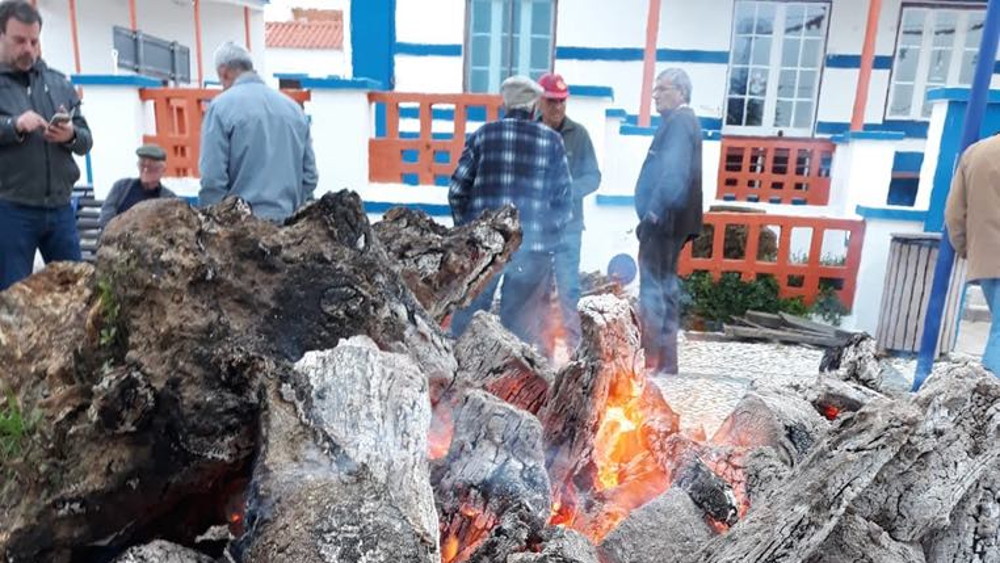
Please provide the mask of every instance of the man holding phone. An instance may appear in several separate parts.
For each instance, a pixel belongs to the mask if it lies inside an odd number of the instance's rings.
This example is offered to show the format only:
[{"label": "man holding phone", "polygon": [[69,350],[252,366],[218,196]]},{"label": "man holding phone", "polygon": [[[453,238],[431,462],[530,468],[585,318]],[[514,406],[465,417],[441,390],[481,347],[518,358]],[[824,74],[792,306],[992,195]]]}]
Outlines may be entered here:
[{"label": "man holding phone", "polygon": [[74,211],[70,203],[72,188],[81,175],[72,155],[85,155],[93,145],[90,130],[79,110],[80,100],[75,90],[63,74],[49,68],[40,57],[40,36],[42,19],[37,10],[27,0],[5,0],[0,3],[0,291],[31,274],[36,251],[40,251],[46,262],[82,259]]}]

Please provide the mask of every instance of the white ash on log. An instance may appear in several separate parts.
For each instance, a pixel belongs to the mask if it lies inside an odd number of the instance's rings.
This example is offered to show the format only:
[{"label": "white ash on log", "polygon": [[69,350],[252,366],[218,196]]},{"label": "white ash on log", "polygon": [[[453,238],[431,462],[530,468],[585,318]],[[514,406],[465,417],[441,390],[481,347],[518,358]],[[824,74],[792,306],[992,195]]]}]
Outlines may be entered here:
[{"label": "white ash on log", "polygon": [[604,539],[599,548],[602,563],[682,563],[715,534],[705,521],[704,513],[683,490],[673,487],[666,492],[644,506],[634,511]]},{"label": "white ash on log", "polygon": [[215,563],[216,559],[182,546],[161,540],[156,540],[147,544],[131,548],[114,560],[114,563]]},{"label": "white ash on log", "polygon": [[580,303],[582,342],[572,361],[559,372],[547,406],[541,413],[548,450],[548,466],[556,504],[553,524],[566,523],[596,543],[631,511],[662,493],[668,486],[667,477],[657,460],[655,451],[663,441],[679,430],[679,419],[663,399],[657,386],[650,383],[645,373],[636,315],[626,301],[607,295],[584,298]]},{"label": "white ash on log", "polygon": [[[508,555],[525,549],[526,538],[541,531],[549,517],[551,505],[550,486],[544,463],[544,448],[541,425],[534,416],[480,390],[468,390],[463,393],[455,413],[454,437],[447,458],[435,468],[432,478],[440,521],[441,561],[445,563],[468,561],[501,561]],[[503,520],[508,527],[500,534],[497,529]]]},{"label": "white ash on log", "polygon": [[[886,553],[909,553],[914,546],[923,546],[926,561],[955,561],[958,553],[971,553],[982,562],[1000,559],[996,547],[997,513],[980,512],[982,484],[996,483],[1000,465],[1000,382],[977,366],[956,366],[933,376],[917,396],[904,400],[872,402],[854,414],[845,416],[797,467],[782,486],[782,494],[770,494],[767,505],[757,507],[725,536],[713,540],[691,560],[700,562],[775,561],[827,561],[827,554],[852,552],[844,543],[873,530],[886,532],[893,542],[874,541]],[[969,513],[977,513],[976,525],[969,525]],[[967,546],[984,546],[985,554]],[[958,527],[949,527],[952,521],[964,523]]]},{"label": "white ash on log", "polygon": [[485,212],[477,221],[451,230],[438,224],[424,212],[401,207],[389,210],[372,228],[388,252],[399,265],[402,276],[416,297],[431,316],[440,322],[455,309],[468,305],[503,268],[520,245],[521,236],[516,209],[510,205],[498,210]]},{"label": "white ash on log", "polygon": [[343,561],[389,562],[393,561],[438,562],[437,521],[426,459],[426,437],[431,417],[426,379],[407,356],[381,352],[368,337],[355,337],[329,352],[308,352],[281,386],[279,397],[272,394],[263,424],[264,447],[257,462],[247,506],[245,539],[240,542],[241,557],[249,561],[295,561],[299,563],[333,563]]},{"label": "white ash on log", "polygon": [[897,541],[888,533],[877,525],[849,511],[840,521],[835,529],[822,547],[804,563],[858,562],[863,563],[926,563],[926,559],[920,546]]},{"label": "white ash on log", "polygon": [[539,545],[537,551],[515,554],[507,558],[507,563],[599,563],[598,553],[593,545],[585,537],[571,529],[561,526],[546,528],[538,539]]},{"label": "white ash on log", "polygon": [[820,365],[820,373],[828,373],[841,380],[856,383],[885,395],[903,397],[910,391],[910,382],[886,361],[879,349],[877,341],[869,335],[863,333],[852,335],[846,344],[826,350]]},{"label": "white ash on log", "polygon": [[480,312],[475,315],[464,333],[455,346],[455,354],[458,364],[456,383],[482,389],[510,404],[536,415],[547,402],[550,387],[555,377],[547,361],[535,351],[533,347],[523,342],[503,327],[496,316],[485,312]]},{"label": "white ash on log", "polygon": [[745,448],[772,447],[780,454],[787,465],[795,465],[827,431],[829,424],[811,404],[791,393],[775,394],[761,391],[746,393],[712,438],[711,443]]}]

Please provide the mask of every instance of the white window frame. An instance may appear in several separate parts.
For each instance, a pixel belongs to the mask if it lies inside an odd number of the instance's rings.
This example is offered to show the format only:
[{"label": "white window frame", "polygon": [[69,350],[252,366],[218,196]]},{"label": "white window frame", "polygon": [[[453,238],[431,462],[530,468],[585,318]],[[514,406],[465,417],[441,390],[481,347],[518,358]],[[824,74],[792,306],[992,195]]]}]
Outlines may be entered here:
[{"label": "white window frame", "polygon": [[[498,93],[501,82],[510,74],[531,75],[533,70],[531,66],[531,48],[533,39],[546,37],[549,41],[548,67],[544,71],[549,72],[553,69],[556,38],[556,26],[559,0],[551,0],[550,28],[547,36],[533,34],[532,22],[533,14],[532,5],[534,0],[492,0],[490,27],[490,59],[488,88],[485,93]],[[463,84],[465,92],[472,92],[472,72],[473,68],[472,47],[474,34],[473,19],[473,8],[474,0],[466,0],[466,41]],[[510,22],[518,31],[518,45],[519,54],[528,53],[520,56],[517,67],[513,67],[513,41],[508,42],[503,31],[504,10],[509,10],[512,20],[515,1],[521,4],[520,22]],[[508,69],[501,68],[502,50],[509,47],[508,60],[511,64]]]},{"label": "white window frame", "polygon": [[[728,64],[724,95],[722,120],[724,133],[740,135],[771,136],[781,133],[788,136],[810,137],[815,127],[820,97],[820,90],[825,67],[826,50],[829,37],[830,23],[832,15],[832,2],[803,0],[792,2],[777,0],[752,0],[756,2],[767,3],[774,5],[775,12],[772,28],[767,87],[764,97],[764,111],[761,125],[727,125],[728,107],[733,67],[732,63]],[[811,4],[826,6],[826,16],[823,30],[821,34],[820,61],[815,70],[816,74],[813,90],[813,110],[809,126],[797,128],[792,125],[781,127],[774,125],[778,102],[778,90],[781,71],[794,68],[801,71],[801,67],[785,67],[781,66],[787,16],[788,4],[806,5]],[[738,22],[736,18],[738,7],[735,1],[733,7],[733,21],[730,39],[734,47],[736,43]]]},{"label": "white window frame", "polygon": [[[974,14],[985,15],[985,8],[967,5],[947,6],[919,4],[905,4],[901,7],[888,94],[884,112],[886,120],[905,120],[928,121],[931,116],[923,114],[925,99],[925,91],[929,83],[928,74],[933,46],[935,21],[944,12],[952,12],[958,14],[955,33],[950,50],[951,54],[946,82],[936,87],[961,86],[970,85],[961,81],[962,64],[966,51],[971,50],[966,45],[969,18]],[[896,64],[901,44],[904,17],[907,10],[921,10],[926,12],[923,24],[922,42],[919,48],[919,57],[914,82],[898,82]],[[897,85],[913,86],[909,110],[905,113],[891,113]],[[974,49],[978,53],[978,44]]]}]

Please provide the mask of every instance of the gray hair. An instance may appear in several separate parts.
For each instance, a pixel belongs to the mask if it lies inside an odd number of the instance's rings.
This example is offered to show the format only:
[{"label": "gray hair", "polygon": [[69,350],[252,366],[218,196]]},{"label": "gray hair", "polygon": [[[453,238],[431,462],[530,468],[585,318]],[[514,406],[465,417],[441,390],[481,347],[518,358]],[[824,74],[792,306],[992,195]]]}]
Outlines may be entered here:
[{"label": "gray hair", "polygon": [[527,76],[516,75],[508,78],[501,84],[500,92],[504,102],[504,107],[508,110],[532,110],[540,97],[543,91],[542,87],[536,82]]},{"label": "gray hair", "polygon": [[227,41],[218,47],[214,55],[215,68],[223,67],[235,70],[246,71],[253,71],[253,61],[249,52],[243,47],[231,41]]},{"label": "gray hair", "polygon": [[680,92],[686,103],[691,103],[692,85],[691,79],[685,71],[679,68],[668,68],[661,72],[657,77],[657,82],[667,80]]}]

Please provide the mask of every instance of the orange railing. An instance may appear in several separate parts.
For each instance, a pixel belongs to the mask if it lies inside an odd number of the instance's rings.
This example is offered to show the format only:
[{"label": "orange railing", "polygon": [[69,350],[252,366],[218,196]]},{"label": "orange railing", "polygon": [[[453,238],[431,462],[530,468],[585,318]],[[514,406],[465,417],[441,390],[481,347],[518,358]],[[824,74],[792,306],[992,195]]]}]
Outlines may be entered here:
[{"label": "orange railing", "polygon": [[829,201],[831,167],[835,145],[827,139],[797,139],[778,137],[724,137],[722,141],[722,156],[719,168],[717,199],[786,204],[826,205]]},{"label": "orange railing", "polygon": [[[705,231],[711,232],[711,247],[695,249],[695,245],[687,245],[681,255],[678,270],[680,276],[699,271],[710,272],[717,281],[726,272],[738,273],[744,281],[751,281],[762,276],[773,276],[778,283],[780,296],[786,298],[801,297],[807,305],[811,305],[824,287],[831,287],[849,309],[853,303],[865,229],[864,220],[816,218],[744,213],[709,212],[704,215]],[[832,242],[835,248],[828,252],[823,242]]]},{"label": "orange railing", "polygon": [[[140,90],[140,100],[153,102],[156,127],[156,135],[144,135],[143,142],[159,144],[167,153],[167,176],[176,177],[199,177],[198,164],[200,149],[200,132],[203,115],[209,101],[222,91],[217,89],[170,88],[148,88]],[[301,105],[310,99],[310,92],[301,90],[283,91]]]},{"label": "orange railing", "polygon": [[[370,181],[381,183],[402,183],[428,185],[440,184],[452,174],[463,149],[470,121],[488,122],[498,119],[502,102],[499,96],[478,94],[418,94],[377,92],[369,94],[369,102],[378,106],[375,117],[379,121],[376,137],[369,140],[370,167],[369,172]],[[436,112],[444,120],[451,119],[454,126],[452,131],[434,133],[432,127]],[[419,131],[401,132],[401,122],[405,119],[418,119]]]}]

